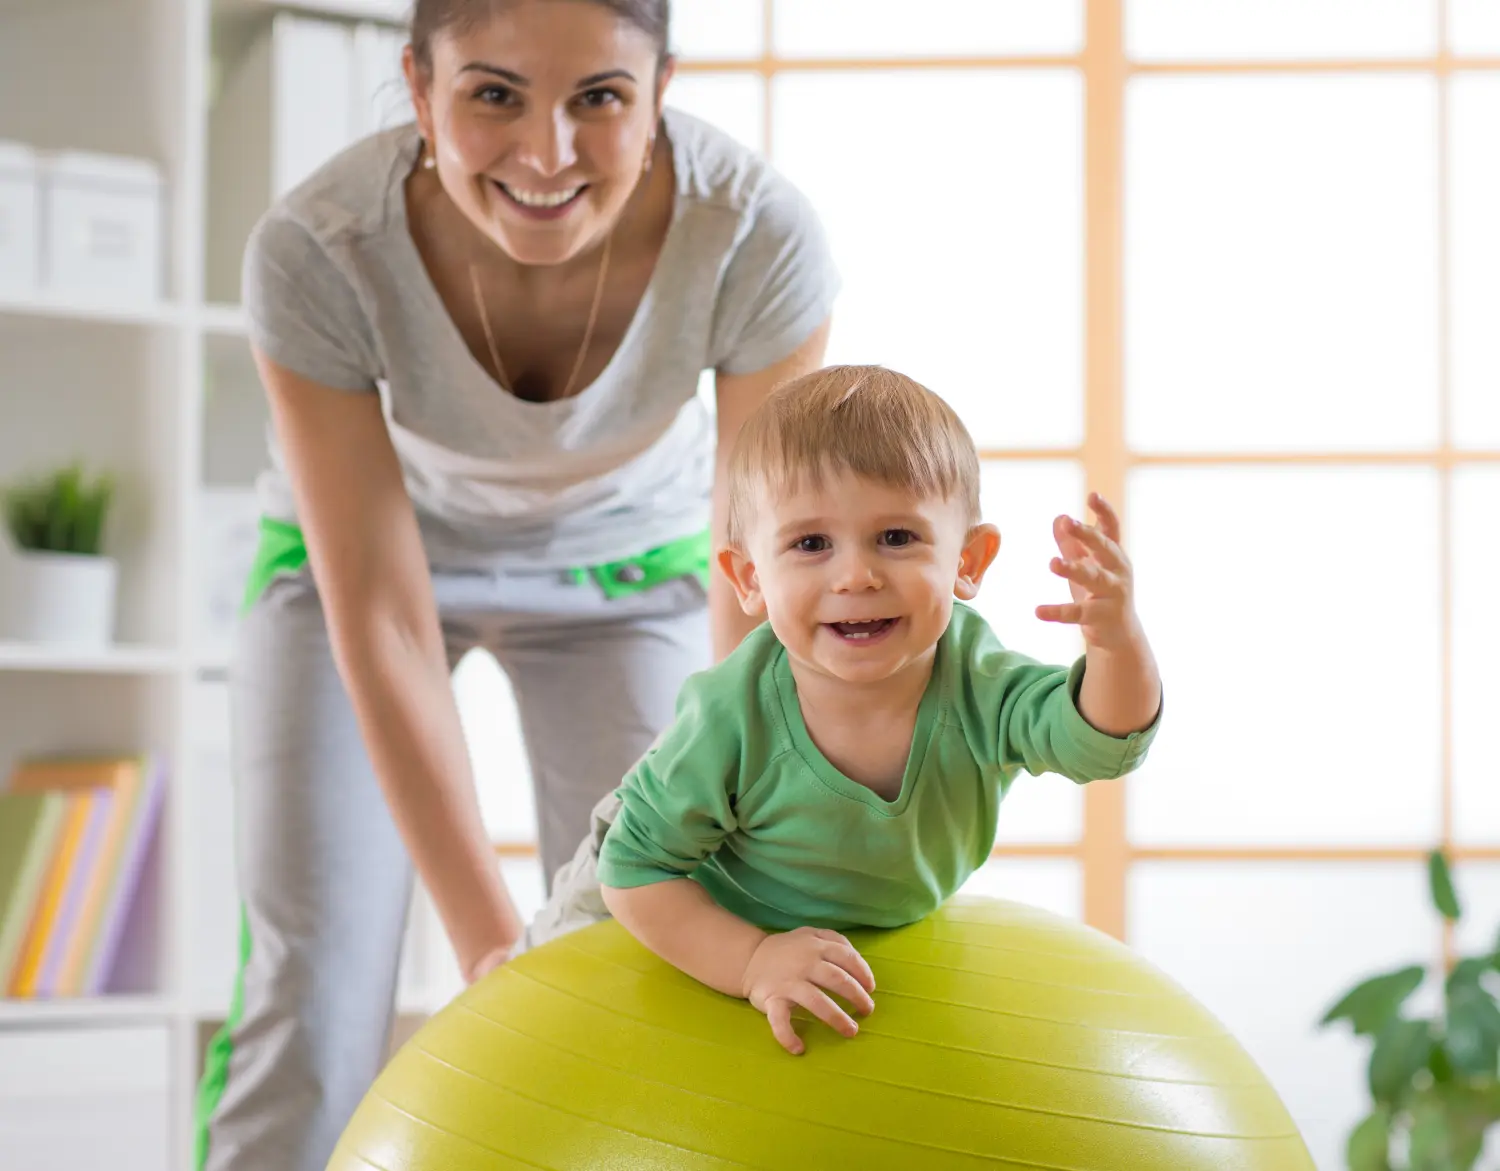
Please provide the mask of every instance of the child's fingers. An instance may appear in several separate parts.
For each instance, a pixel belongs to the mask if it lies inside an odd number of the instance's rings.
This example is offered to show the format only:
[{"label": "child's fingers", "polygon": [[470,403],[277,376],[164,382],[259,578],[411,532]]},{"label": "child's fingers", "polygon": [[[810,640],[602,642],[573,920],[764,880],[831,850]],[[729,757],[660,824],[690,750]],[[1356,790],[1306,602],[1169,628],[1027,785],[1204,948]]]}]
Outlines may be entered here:
[{"label": "child's fingers", "polygon": [[1036,608],[1035,613],[1037,618],[1043,621],[1072,624],[1080,624],[1083,620],[1083,608],[1081,604],[1075,603],[1053,605],[1041,605]]},{"label": "child's fingers", "polygon": [[852,1005],[857,1013],[862,1016],[870,1014],[874,1009],[874,1002],[871,995],[855,976],[837,963],[825,960],[815,973],[815,982],[822,987],[841,996]]},{"label": "child's fingers", "polygon": [[825,958],[836,964],[852,975],[868,992],[873,993],[875,989],[875,980],[874,975],[868,964],[849,940],[840,933],[827,929],[819,929],[818,936],[839,946],[832,953],[825,953]]},{"label": "child's fingers", "polygon": [[1112,541],[1118,543],[1121,536],[1121,527],[1118,515],[1109,501],[1098,492],[1091,492],[1087,502],[1098,518],[1098,526],[1102,533]]},{"label": "child's fingers", "polygon": [[1049,567],[1053,573],[1081,587],[1095,598],[1120,597],[1124,595],[1124,584],[1119,576],[1104,569],[1093,561],[1070,561],[1054,558]]},{"label": "child's fingers", "polygon": [[803,1043],[793,1028],[791,1018],[791,1001],[782,997],[774,997],[767,1006],[767,1018],[775,1038],[790,1054],[799,1055],[805,1050]]},{"label": "child's fingers", "polygon": [[809,981],[799,987],[793,999],[817,1018],[845,1037],[851,1038],[858,1034],[859,1026],[834,1000]]},{"label": "child's fingers", "polygon": [[1101,527],[1089,526],[1069,519],[1066,528],[1070,539],[1084,549],[1103,565],[1118,572],[1127,570],[1130,562],[1117,540]]}]

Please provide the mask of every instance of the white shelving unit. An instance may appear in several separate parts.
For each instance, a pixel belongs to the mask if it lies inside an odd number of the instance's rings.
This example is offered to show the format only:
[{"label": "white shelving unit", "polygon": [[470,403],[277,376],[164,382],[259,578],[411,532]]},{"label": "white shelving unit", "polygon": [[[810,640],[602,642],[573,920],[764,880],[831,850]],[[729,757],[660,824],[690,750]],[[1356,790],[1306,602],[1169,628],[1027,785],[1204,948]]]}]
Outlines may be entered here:
[{"label": "white shelving unit", "polygon": [[[72,457],[114,473],[123,487],[109,533],[109,550],[121,563],[118,645],[102,653],[69,653],[0,641],[0,777],[23,755],[52,751],[156,751],[170,760],[168,798],[134,931],[139,955],[116,994],[86,1000],[0,1001],[0,1131],[0,1167],[97,1168],[107,1120],[128,1115],[141,1124],[120,1128],[107,1160],[118,1171],[183,1171],[191,1165],[191,1112],[206,1038],[227,1012],[237,948],[223,646],[205,642],[201,614],[210,591],[242,586],[242,575],[203,534],[214,506],[247,491],[264,461],[265,409],[248,351],[235,271],[245,231],[273,197],[330,148],[400,114],[397,55],[405,0],[323,0],[278,4],[254,0],[0,0],[0,136],[44,151],[80,150],[148,159],[164,174],[164,298],[153,304],[0,295],[0,480]],[[458,987],[452,959],[420,892],[403,961],[400,1009],[419,1016],[442,1004]],[[328,108],[329,48],[347,37],[352,89],[341,109]],[[97,1076],[29,1083],[17,1072],[38,1062],[55,1071],[85,1066]],[[505,861],[519,891],[536,888],[525,858]]]}]

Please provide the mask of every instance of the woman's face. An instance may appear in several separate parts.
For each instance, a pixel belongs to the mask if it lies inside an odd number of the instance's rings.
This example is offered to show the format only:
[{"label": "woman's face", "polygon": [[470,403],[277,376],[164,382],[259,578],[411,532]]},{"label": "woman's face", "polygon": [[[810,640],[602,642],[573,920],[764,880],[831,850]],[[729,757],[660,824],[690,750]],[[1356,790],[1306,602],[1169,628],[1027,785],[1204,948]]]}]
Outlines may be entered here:
[{"label": "woman's face", "polygon": [[458,209],[518,262],[533,265],[560,264],[603,236],[616,221],[642,174],[658,117],[658,102],[670,71],[657,75],[658,49],[647,34],[606,7],[586,0],[519,0],[468,31],[441,34],[433,39],[431,78],[419,76],[407,51],[407,71],[422,132],[433,148],[439,179]]}]

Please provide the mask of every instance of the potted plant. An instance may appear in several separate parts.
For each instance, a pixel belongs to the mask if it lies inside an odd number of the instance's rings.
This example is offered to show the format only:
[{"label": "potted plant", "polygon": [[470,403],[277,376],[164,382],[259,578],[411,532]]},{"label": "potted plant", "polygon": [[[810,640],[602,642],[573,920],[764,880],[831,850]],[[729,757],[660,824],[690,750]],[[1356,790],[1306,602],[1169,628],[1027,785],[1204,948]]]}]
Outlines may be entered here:
[{"label": "potted plant", "polygon": [[[1483,1150],[1486,1134],[1500,1119],[1500,942],[1498,936],[1489,952],[1460,958],[1431,972],[1442,988],[1442,1003],[1430,1017],[1406,1011],[1407,1001],[1429,976],[1425,966],[1413,965],[1370,977],[1353,988],[1326,1012],[1321,1027],[1347,1021],[1356,1035],[1372,1039],[1367,1078],[1372,1110],[1349,1134],[1346,1150],[1349,1171],[1471,1171]],[[1429,888],[1436,911],[1452,924],[1460,919],[1461,910],[1445,854],[1439,849],[1428,857]]]},{"label": "potted plant", "polygon": [[0,637],[27,642],[96,646],[108,645],[113,639],[118,568],[116,561],[102,553],[103,532],[115,492],[109,476],[86,478],[82,466],[76,463],[39,476],[23,479],[0,490],[5,527],[15,548],[7,564],[0,565]]}]

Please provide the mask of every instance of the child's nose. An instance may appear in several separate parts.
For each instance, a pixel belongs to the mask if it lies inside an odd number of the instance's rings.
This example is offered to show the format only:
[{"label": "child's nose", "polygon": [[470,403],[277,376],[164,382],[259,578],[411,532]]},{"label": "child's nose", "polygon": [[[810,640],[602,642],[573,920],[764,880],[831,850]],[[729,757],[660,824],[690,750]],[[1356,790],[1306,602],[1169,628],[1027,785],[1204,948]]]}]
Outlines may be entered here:
[{"label": "child's nose", "polygon": [[882,585],[877,566],[872,559],[860,553],[850,553],[840,558],[835,568],[835,589],[840,592],[851,592],[860,590],[877,589]]}]

